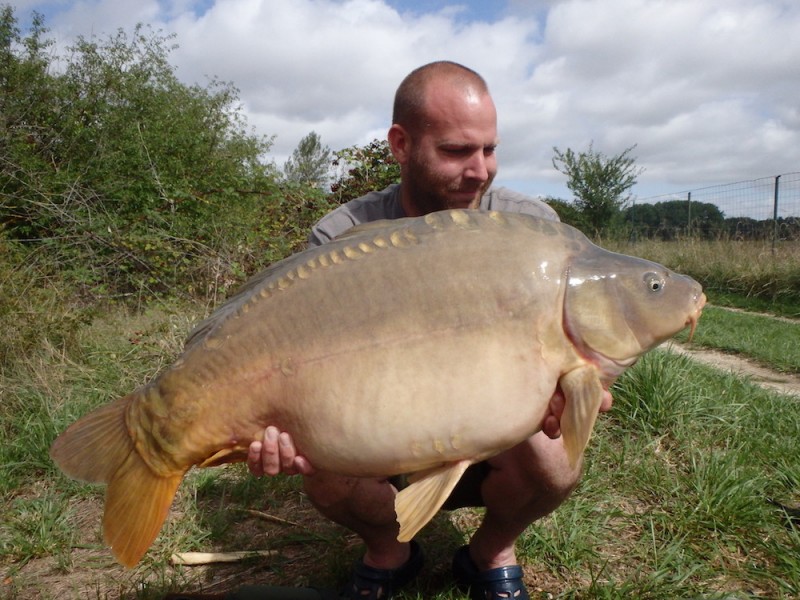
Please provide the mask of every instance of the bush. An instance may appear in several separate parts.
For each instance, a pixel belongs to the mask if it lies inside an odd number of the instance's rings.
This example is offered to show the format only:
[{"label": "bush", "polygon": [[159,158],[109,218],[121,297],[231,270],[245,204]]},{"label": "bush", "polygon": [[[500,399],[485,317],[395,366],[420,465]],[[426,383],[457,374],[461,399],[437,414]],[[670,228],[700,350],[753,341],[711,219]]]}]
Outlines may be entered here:
[{"label": "bush", "polygon": [[79,328],[93,317],[93,309],[75,303],[73,292],[59,275],[56,266],[48,263],[45,254],[36,254],[7,239],[0,230],[0,329],[4,333],[0,338],[0,373],[26,357],[46,339],[56,347],[63,348],[71,345]]},{"label": "bush", "polygon": [[[15,240],[37,256],[44,255],[76,292],[97,298],[134,298],[138,301],[162,295],[207,293],[205,282],[211,273],[224,289],[243,278],[250,269],[298,247],[298,233],[284,224],[288,217],[299,218],[294,227],[304,226],[304,214],[313,214],[321,195],[310,188],[306,198],[295,188],[278,188],[276,167],[264,160],[272,140],[250,134],[240,110],[236,88],[214,80],[205,88],[180,84],[168,59],[172,41],[138,26],[130,36],[120,31],[104,40],[79,38],[66,59],[51,54],[40,17],[26,37],[20,34],[11,8],[0,11],[0,133],[3,142],[0,166],[0,222],[9,240]],[[53,63],[64,64],[64,68],[50,68]]]}]

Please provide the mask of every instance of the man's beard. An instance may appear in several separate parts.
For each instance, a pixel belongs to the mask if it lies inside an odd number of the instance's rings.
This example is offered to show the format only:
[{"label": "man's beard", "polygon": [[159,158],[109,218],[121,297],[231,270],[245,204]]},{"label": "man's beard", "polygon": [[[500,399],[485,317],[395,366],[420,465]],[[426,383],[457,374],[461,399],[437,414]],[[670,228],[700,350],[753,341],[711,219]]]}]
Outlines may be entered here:
[{"label": "man's beard", "polygon": [[491,185],[493,175],[482,184],[463,189],[468,184],[450,181],[429,170],[426,164],[418,160],[416,156],[412,156],[409,160],[408,169],[401,183],[409,193],[418,211],[423,214],[454,208],[465,208],[461,203],[457,203],[448,195],[453,192],[474,191],[475,196],[467,208],[479,208],[481,198]]}]

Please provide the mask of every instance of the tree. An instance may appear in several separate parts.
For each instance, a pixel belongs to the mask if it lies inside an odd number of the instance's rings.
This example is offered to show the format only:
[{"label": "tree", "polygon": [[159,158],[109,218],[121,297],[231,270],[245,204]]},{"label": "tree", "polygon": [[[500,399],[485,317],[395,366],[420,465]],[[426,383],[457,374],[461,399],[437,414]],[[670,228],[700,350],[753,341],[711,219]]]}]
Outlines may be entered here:
[{"label": "tree", "polygon": [[0,7],[0,228],[7,227],[18,228],[22,237],[32,234],[22,216],[24,205],[37,197],[29,193],[29,187],[50,171],[48,152],[51,145],[46,125],[53,117],[55,96],[52,76],[48,74],[49,57],[48,50],[53,43],[42,39],[46,32],[41,15],[34,13],[29,34],[23,37],[17,26],[17,21],[11,6]]},{"label": "tree", "polygon": [[576,204],[594,229],[594,233],[598,234],[607,228],[631,198],[627,191],[637,182],[637,178],[644,169],[635,166],[635,158],[629,155],[636,145],[631,146],[618,155],[609,157],[593,149],[593,143],[590,143],[588,151],[577,153],[568,148],[564,153],[554,146],[553,166],[568,177],[567,186],[575,194]]},{"label": "tree", "polygon": [[327,184],[329,164],[331,159],[331,150],[326,146],[322,146],[320,137],[316,132],[312,131],[301,140],[291,157],[286,162],[284,166],[284,174],[287,181],[306,184],[321,189]]},{"label": "tree", "polygon": [[655,205],[648,203],[634,203],[624,210],[624,221],[631,227],[632,236],[636,237],[653,238],[660,229],[662,217],[660,211]]},{"label": "tree", "polygon": [[725,219],[724,214],[714,203],[692,202],[691,211],[691,220],[688,228],[690,235],[699,235],[705,239],[713,239],[719,235],[723,228]]},{"label": "tree", "polygon": [[691,202],[681,199],[676,199],[653,204],[645,203],[636,204],[625,209],[623,216],[625,222],[629,224],[637,233],[649,238],[657,236],[665,241],[674,239],[685,234],[702,237],[706,239],[714,239],[724,228],[724,215],[717,206],[711,203]]},{"label": "tree", "polygon": [[391,184],[400,182],[400,166],[394,159],[387,141],[375,139],[364,147],[354,146],[336,152],[333,166],[342,169],[342,173],[331,186],[331,194],[336,203],[340,204],[361,196],[375,190],[382,190]]},{"label": "tree", "polygon": [[576,203],[553,197],[546,197],[545,202],[556,211],[561,221],[582,231],[586,229],[587,225],[585,215],[576,207]]}]

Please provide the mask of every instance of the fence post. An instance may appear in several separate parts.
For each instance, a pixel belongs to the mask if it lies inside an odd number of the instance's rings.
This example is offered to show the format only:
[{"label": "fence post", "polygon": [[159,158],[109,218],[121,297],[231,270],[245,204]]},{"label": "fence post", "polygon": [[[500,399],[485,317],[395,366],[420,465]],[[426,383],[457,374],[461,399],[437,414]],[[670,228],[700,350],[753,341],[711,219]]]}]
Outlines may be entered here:
[{"label": "fence post", "polygon": [[774,255],[776,251],[776,246],[778,235],[778,215],[779,193],[779,183],[781,175],[775,176],[774,191],[773,223],[772,254]]},{"label": "fence post", "polygon": [[687,229],[687,236],[690,237],[692,236],[691,202],[692,194],[690,190],[687,195],[688,214]]}]

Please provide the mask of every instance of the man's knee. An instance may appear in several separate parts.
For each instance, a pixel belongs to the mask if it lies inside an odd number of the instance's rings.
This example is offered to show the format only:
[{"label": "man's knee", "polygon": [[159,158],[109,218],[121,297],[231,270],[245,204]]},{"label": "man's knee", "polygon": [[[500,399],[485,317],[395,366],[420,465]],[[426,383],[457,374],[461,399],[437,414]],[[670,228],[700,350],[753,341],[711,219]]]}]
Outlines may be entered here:
[{"label": "man's knee", "polygon": [[318,508],[322,509],[346,502],[355,495],[359,480],[350,477],[346,477],[329,473],[318,473],[312,476],[303,478],[304,492],[312,504]]},{"label": "man's knee", "polygon": [[490,460],[496,480],[519,490],[527,490],[534,496],[547,495],[553,503],[558,504],[564,501],[578,485],[582,472],[582,461],[574,466],[569,463],[562,441],[551,439],[540,433],[504,453]]}]

